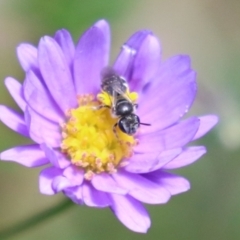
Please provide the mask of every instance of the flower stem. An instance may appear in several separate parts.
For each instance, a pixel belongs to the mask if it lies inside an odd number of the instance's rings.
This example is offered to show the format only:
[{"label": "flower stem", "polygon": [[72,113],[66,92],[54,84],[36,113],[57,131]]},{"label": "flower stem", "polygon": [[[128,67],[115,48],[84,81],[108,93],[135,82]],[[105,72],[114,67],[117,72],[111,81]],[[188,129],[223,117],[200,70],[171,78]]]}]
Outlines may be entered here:
[{"label": "flower stem", "polygon": [[14,235],[29,229],[29,228],[33,227],[42,222],[62,212],[66,209],[70,207],[70,206],[74,206],[73,202],[70,200],[69,199],[62,201],[60,204],[50,209],[48,209],[36,215],[31,217],[16,225],[0,232],[0,239],[4,239],[4,240]]}]

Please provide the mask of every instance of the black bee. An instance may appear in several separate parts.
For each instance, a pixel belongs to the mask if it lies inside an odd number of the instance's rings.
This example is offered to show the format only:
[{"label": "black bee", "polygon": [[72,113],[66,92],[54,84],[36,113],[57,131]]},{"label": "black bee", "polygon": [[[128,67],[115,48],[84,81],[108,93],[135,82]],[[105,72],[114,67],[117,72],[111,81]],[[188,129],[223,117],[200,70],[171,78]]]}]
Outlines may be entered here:
[{"label": "black bee", "polygon": [[102,78],[101,89],[106,92],[111,96],[113,101],[111,106],[104,106],[111,108],[112,113],[113,117],[119,118],[118,122],[112,127],[115,133],[117,125],[121,131],[129,135],[132,135],[136,133],[140,125],[140,124],[145,125],[151,125],[149,124],[141,123],[139,117],[135,113],[138,104],[132,102],[130,98],[129,98],[127,94],[128,86],[127,82],[125,78],[119,75],[111,68],[108,68],[103,71]]}]

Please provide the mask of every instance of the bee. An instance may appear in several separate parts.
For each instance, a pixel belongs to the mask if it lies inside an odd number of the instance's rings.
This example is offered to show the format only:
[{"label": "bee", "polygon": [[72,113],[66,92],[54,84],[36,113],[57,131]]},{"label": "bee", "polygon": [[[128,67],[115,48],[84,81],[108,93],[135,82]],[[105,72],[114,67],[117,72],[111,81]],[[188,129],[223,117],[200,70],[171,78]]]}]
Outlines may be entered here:
[{"label": "bee", "polygon": [[129,135],[135,134],[140,126],[141,125],[146,125],[150,126],[150,124],[141,123],[139,117],[135,113],[138,106],[137,104],[132,102],[127,93],[129,88],[126,79],[118,74],[111,68],[107,68],[103,70],[102,76],[101,89],[112,97],[112,101],[111,106],[104,106],[112,109],[111,110],[112,116],[118,118],[117,123],[113,126],[113,130],[116,134],[116,127],[118,126],[121,131]]}]

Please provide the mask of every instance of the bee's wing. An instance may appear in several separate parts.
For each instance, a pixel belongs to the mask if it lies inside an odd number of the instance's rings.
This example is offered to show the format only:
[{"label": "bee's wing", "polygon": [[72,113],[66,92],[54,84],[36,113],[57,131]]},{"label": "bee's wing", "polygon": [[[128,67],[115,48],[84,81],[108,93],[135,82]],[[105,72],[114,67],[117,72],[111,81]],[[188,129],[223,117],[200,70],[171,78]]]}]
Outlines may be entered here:
[{"label": "bee's wing", "polygon": [[114,113],[116,109],[117,97],[118,92],[114,90],[113,92],[112,99],[113,97],[112,105],[113,111]]},{"label": "bee's wing", "polygon": [[[116,98],[117,98],[117,94],[121,95],[122,97],[126,99],[130,102],[132,102],[132,101],[126,93],[127,92],[122,91],[122,89],[118,86],[115,85],[113,86],[112,87],[114,91],[112,92],[115,92],[115,98],[113,95],[113,99]],[[128,86],[127,87],[128,89]]]},{"label": "bee's wing", "polygon": [[119,95],[127,99],[128,100],[129,100],[129,96],[128,98],[127,96],[122,90],[119,86],[115,85],[112,86],[113,92],[112,99],[113,99],[112,103],[113,113],[116,109],[116,104],[119,98]]}]

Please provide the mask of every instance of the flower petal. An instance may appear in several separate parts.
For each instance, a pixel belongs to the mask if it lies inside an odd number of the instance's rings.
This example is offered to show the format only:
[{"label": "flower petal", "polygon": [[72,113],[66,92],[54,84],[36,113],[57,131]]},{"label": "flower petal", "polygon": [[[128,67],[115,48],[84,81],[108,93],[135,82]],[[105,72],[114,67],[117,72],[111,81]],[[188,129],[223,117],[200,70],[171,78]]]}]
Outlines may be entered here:
[{"label": "flower petal", "polygon": [[112,194],[111,197],[113,202],[111,208],[111,209],[119,220],[127,227],[131,230],[137,232],[146,233],[151,224],[149,216],[146,210],[140,202],[136,200],[129,196],[125,196],[114,194]]},{"label": "flower petal", "polygon": [[191,117],[172,126],[171,127],[161,131],[153,133],[141,135],[138,136],[139,143],[134,149],[135,152],[148,152],[161,151],[169,149],[182,147],[191,141],[198,129],[200,120],[199,119],[195,117]]},{"label": "flower petal", "polygon": [[89,184],[87,183],[86,182],[83,186],[82,190],[82,194],[83,200],[86,205],[91,207],[95,207],[102,208],[107,207],[111,204],[111,200],[109,198],[107,193],[103,192],[97,190]]},{"label": "flower petal", "polygon": [[45,154],[45,155],[50,162],[54,167],[60,168],[59,163],[59,161],[53,149],[45,143],[42,143],[40,146],[42,150]]},{"label": "flower petal", "polygon": [[77,45],[74,62],[74,77],[76,90],[77,94],[94,93],[94,94],[98,92],[100,87],[101,73],[102,69],[107,66],[108,62],[109,54],[109,46],[110,42],[109,27],[106,21],[101,20],[101,21],[96,23],[95,25],[85,32],[83,36],[80,39]]},{"label": "flower petal", "polygon": [[54,121],[58,123],[61,122],[64,117],[63,113],[59,108],[50,95],[48,91],[45,87],[41,82],[41,80],[37,77],[33,71],[29,71],[26,75],[26,78],[24,82],[24,96],[30,107],[32,108],[38,113],[48,119]]},{"label": "flower petal", "polygon": [[159,152],[135,154],[131,159],[129,163],[125,168],[127,171],[135,173],[145,173],[149,172],[154,171],[160,168],[180,154],[182,150],[181,148],[177,148],[175,149],[168,150],[161,152]]},{"label": "flower petal", "polygon": [[158,163],[150,169],[150,171],[154,171],[161,168],[167,163],[169,162],[176,157],[182,152],[182,148],[176,148],[174,149],[168,150],[161,152],[161,153],[158,157]]},{"label": "flower petal", "polygon": [[61,141],[60,126],[57,124],[43,117],[37,113],[29,107],[28,106],[25,112],[25,120],[27,125],[29,129],[29,133],[32,139],[38,143],[41,144],[41,143],[45,143],[52,147],[59,147],[61,143]]},{"label": "flower petal", "polygon": [[72,78],[70,70],[60,47],[55,40],[49,37],[45,36],[45,37],[41,39],[39,45],[38,58],[40,69],[46,85],[53,98],[61,109],[65,112],[71,108],[77,107],[77,100]]},{"label": "flower petal", "polygon": [[145,153],[137,153],[132,156],[130,160],[131,161],[127,161],[128,164],[123,168],[127,170],[127,171],[135,173],[140,173],[149,172],[151,168],[157,164],[158,162],[158,156],[161,154],[158,152],[147,152]]},{"label": "flower petal", "polygon": [[158,184],[155,183],[140,175],[121,171],[122,172],[118,172],[118,174],[114,174],[113,177],[119,185],[120,186],[127,188],[129,191],[129,195],[142,202],[150,204],[162,204],[167,202],[170,198],[170,193],[164,188]]},{"label": "flower petal", "polygon": [[29,44],[23,43],[24,44],[20,44],[17,48],[17,55],[20,63],[24,71],[27,72],[28,70],[32,68],[36,68],[38,66],[37,59],[37,51],[36,47],[33,46]]},{"label": "flower petal", "polygon": [[121,51],[114,64],[114,68],[121,76],[125,77],[128,81],[130,80],[131,72],[136,53],[137,53],[146,38],[150,35],[151,35],[151,31],[146,30],[142,30],[137,32],[131,36],[128,40],[122,47]]},{"label": "flower petal", "polygon": [[120,187],[109,174],[105,173],[100,173],[102,174],[97,174],[93,177],[92,182],[92,184],[97,190],[105,192],[121,194],[125,194],[127,193],[127,189],[123,188],[125,187]]},{"label": "flower petal", "polygon": [[[67,167],[72,164],[71,163],[70,160],[67,159],[65,155],[58,150],[55,150],[46,144],[44,143],[40,145],[42,150],[43,150],[47,158],[48,158],[52,165],[58,168],[60,168],[62,169]],[[78,168],[78,172],[81,173],[81,172]],[[77,176],[80,177],[80,175]]]},{"label": "flower petal", "polygon": [[206,153],[206,148],[202,146],[199,146],[195,147],[191,147],[187,148],[179,155],[171,161],[167,163],[167,164],[163,166],[163,169],[174,169],[186,166],[190,164],[191,164],[197,160],[203,155]]},{"label": "flower petal", "polygon": [[187,112],[191,105],[195,97],[197,88],[195,78],[196,80],[196,74],[190,67],[190,58],[186,56],[178,56],[171,59],[160,65],[159,73],[155,80],[150,82],[152,83],[144,90],[144,97],[139,99],[138,115],[141,116],[141,122],[146,123],[150,123],[151,126],[142,127],[141,131],[144,135],[144,133],[154,132],[165,128],[170,126],[175,123]]},{"label": "flower petal", "polygon": [[158,39],[148,31],[140,31],[136,33],[130,38],[126,44],[124,44],[121,52],[115,64],[114,63],[114,68],[122,75],[126,77],[126,78],[130,84],[130,89],[136,91],[140,94],[143,88],[156,74],[158,70],[161,58],[161,48]]},{"label": "flower petal", "polygon": [[37,75],[34,71],[30,70],[26,73],[26,77],[23,83],[23,91],[24,97],[26,101],[29,101],[30,96],[31,96],[33,91],[37,89],[38,91],[43,92],[48,92],[48,91],[42,79],[42,77]]},{"label": "flower petal", "polygon": [[62,172],[60,169],[54,167],[50,167],[42,170],[39,176],[39,188],[41,193],[43,194],[50,195],[54,195],[56,193],[52,187],[52,183],[55,177],[60,176],[61,176]]},{"label": "flower petal", "polygon": [[60,151],[58,150],[60,149],[53,149],[54,152],[58,160],[59,168],[64,169],[70,165],[71,165],[71,163],[69,159],[67,158],[66,154],[65,154]]},{"label": "flower petal", "polygon": [[134,59],[132,76],[130,78],[130,89],[134,90],[135,91],[140,95],[143,88],[147,83],[155,77],[158,71],[160,65],[161,55],[161,50],[160,45],[158,40],[155,36],[151,35],[148,35],[143,42]]},{"label": "flower petal", "polygon": [[188,180],[180,176],[170,173],[164,172],[160,170],[154,172],[146,174],[146,177],[156,183],[157,183],[167,189],[171,194],[171,195],[175,195],[180,193],[188,191],[190,188],[190,184]]},{"label": "flower petal", "polygon": [[28,145],[15,147],[4,151],[0,153],[0,159],[4,161],[13,161],[18,163],[27,167],[38,167],[49,163],[48,159],[45,156],[44,152],[40,149],[39,145],[33,144],[35,145]]},{"label": "flower petal", "polygon": [[71,165],[71,166],[68,167],[64,170],[63,175],[68,179],[71,181],[73,187],[74,186],[81,185],[83,182],[84,178],[84,174],[83,170],[80,169]]},{"label": "flower petal", "polygon": [[82,191],[82,186],[77,186],[79,187],[73,187],[64,189],[63,192],[66,196],[70,198],[71,200],[77,204],[81,204],[82,206],[83,202]]},{"label": "flower petal", "polygon": [[63,29],[58,31],[57,31],[54,37],[54,38],[61,48],[68,64],[71,68],[71,64],[72,64],[75,52],[75,48],[74,43],[72,39],[71,35],[67,30]]},{"label": "flower petal", "polygon": [[29,137],[29,133],[26,125],[22,115],[21,115],[15,111],[10,108],[6,107],[7,106],[0,105],[0,120],[7,126],[14,131],[26,137]]},{"label": "flower petal", "polygon": [[72,187],[72,185],[70,181],[65,177],[61,176],[58,176],[54,178],[52,182],[52,189],[53,189],[55,193],[57,193],[65,189],[65,188]]},{"label": "flower petal", "polygon": [[101,29],[102,32],[105,37],[105,42],[106,40],[105,45],[106,53],[107,53],[105,57],[106,57],[105,61],[107,65],[109,61],[110,46],[111,42],[111,36],[110,27],[107,21],[103,19],[98,21],[93,25],[96,27],[100,29]]},{"label": "flower petal", "polygon": [[[58,168],[64,169],[70,165],[71,163],[66,157],[65,155],[58,150],[55,150],[50,146],[45,143],[44,143],[40,145],[40,146],[42,150],[45,154],[47,158],[48,158],[52,165]],[[79,169],[79,173],[81,172]]]},{"label": "flower petal", "polygon": [[26,103],[23,96],[23,90],[22,86],[20,82],[11,77],[7,77],[5,80],[5,85],[8,90],[10,94],[13,98],[17,104],[20,108],[20,109],[24,111],[26,107]]},{"label": "flower petal", "polygon": [[209,115],[205,116],[199,117],[200,121],[200,125],[198,130],[196,134],[193,139],[194,140],[195,140],[200,138],[213,128],[217,123],[218,121],[218,117],[215,115]]}]

